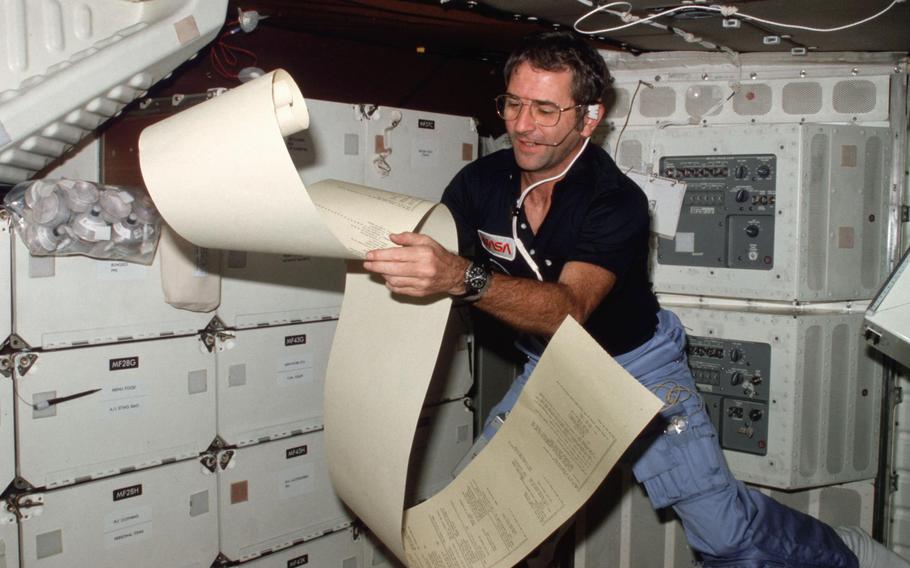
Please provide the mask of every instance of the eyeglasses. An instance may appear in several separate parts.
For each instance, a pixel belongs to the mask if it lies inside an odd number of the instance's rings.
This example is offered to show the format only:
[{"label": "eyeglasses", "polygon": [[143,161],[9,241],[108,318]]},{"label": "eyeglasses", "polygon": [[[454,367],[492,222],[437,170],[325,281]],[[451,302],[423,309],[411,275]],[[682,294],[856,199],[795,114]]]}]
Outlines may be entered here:
[{"label": "eyeglasses", "polygon": [[554,103],[534,100],[526,102],[517,96],[506,94],[495,97],[497,112],[500,117],[507,121],[516,120],[519,116],[523,106],[527,104],[530,109],[530,114],[536,125],[546,127],[554,126],[559,122],[562,112],[579,108],[582,104],[565,107],[561,107]]}]

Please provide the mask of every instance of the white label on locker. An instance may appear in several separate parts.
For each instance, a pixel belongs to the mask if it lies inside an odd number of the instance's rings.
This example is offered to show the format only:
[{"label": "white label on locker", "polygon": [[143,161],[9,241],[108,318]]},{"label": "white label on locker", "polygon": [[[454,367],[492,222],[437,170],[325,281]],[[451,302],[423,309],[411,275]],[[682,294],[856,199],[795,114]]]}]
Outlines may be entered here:
[{"label": "white label on locker", "polygon": [[149,267],[135,263],[123,261],[96,261],[96,266],[97,276],[99,280],[141,280],[145,279],[149,271]]},{"label": "white label on locker", "polygon": [[118,511],[108,514],[105,518],[105,543],[108,548],[125,544],[129,544],[144,540],[150,537],[152,522],[151,507],[141,507],[126,511]]},{"label": "white label on locker", "polygon": [[309,357],[303,353],[295,356],[282,358],[278,360],[277,377],[279,386],[287,386],[303,384],[308,384],[313,381],[313,374],[312,363]]},{"label": "white label on locker", "polygon": [[142,412],[149,394],[147,385],[140,383],[125,383],[108,386],[103,391],[102,406],[104,414],[117,416],[120,415],[136,415]]},{"label": "white label on locker", "polygon": [[437,166],[439,162],[439,143],[437,138],[433,137],[422,137],[416,139],[412,149],[412,166],[417,167],[423,167],[428,168]]},{"label": "white label on locker", "polygon": [[300,496],[312,492],[315,484],[313,477],[314,464],[308,463],[283,470],[279,477],[281,484],[279,491],[281,497],[288,498]]}]

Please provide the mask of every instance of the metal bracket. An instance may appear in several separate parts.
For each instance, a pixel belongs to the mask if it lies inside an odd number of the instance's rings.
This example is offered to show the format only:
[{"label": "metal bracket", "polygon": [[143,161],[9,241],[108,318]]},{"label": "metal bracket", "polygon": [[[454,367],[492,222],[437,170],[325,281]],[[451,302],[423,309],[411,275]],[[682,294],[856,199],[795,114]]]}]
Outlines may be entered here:
[{"label": "metal bracket", "polygon": [[32,347],[17,334],[11,334],[7,340],[6,345],[11,349],[17,351],[28,350]]},{"label": "metal bracket", "polygon": [[229,465],[235,454],[235,450],[226,450],[221,453],[218,460],[220,468],[223,472]]},{"label": "metal bracket", "polygon": [[355,106],[355,118],[358,120],[368,120],[366,121],[374,120],[374,114],[378,111],[379,107],[378,105],[368,104],[360,104]]},{"label": "metal bracket", "polygon": [[216,452],[206,452],[201,454],[199,460],[203,467],[212,473],[215,473],[217,469],[217,463]]},{"label": "metal bracket", "polygon": [[13,362],[13,355],[9,355],[0,357],[0,375],[9,378],[12,376]]},{"label": "metal bracket", "polygon": [[17,374],[21,377],[24,377],[34,365],[38,358],[37,353],[29,353],[23,355],[15,356],[15,365]]},{"label": "metal bracket", "polygon": [[899,475],[897,471],[892,470],[890,473],[888,481],[889,481],[889,493],[896,493],[899,488]]}]

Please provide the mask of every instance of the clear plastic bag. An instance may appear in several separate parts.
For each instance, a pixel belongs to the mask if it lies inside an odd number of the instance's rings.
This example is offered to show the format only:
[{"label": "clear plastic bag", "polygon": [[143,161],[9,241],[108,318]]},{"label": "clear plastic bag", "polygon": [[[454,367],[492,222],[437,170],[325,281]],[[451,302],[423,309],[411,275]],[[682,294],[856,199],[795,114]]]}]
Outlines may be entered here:
[{"label": "clear plastic bag", "polygon": [[11,213],[18,234],[33,256],[62,256],[78,254],[106,260],[124,260],[148,265],[153,261],[161,228],[161,217],[148,195],[138,189],[102,185],[90,182],[64,179],[41,179],[18,184],[4,197],[4,204]]}]

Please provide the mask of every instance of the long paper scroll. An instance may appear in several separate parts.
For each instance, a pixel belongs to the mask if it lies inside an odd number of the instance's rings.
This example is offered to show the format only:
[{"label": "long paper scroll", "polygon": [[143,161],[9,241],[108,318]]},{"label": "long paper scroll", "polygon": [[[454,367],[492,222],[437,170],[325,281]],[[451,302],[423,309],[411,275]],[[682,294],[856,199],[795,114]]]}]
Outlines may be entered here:
[{"label": "long paper scroll", "polygon": [[[420,412],[436,360],[450,306],[448,298],[414,299],[392,296],[380,280],[362,271],[358,260],[350,260],[343,305],[326,376],[325,430],[331,480],[338,494],[399,559],[414,568],[489,568],[512,566],[573,514],[601,482],[630,442],[659,409],[660,402],[628,375],[574,322],[568,319],[555,336],[508,421],[488,447],[443,492],[407,511],[403,511],[408,462]],[[145,129],[140,140],[140,163],[148,190],[168,224],[186,239],[202,247],[360,259],[368,250],[393,246],[387,234],[417,229],[452,251],[457,246],[453,221],[445,207],[407,196],[330,180],[305,188],[286,150],[283,137],[308,127],[309,118],[301,93],[289,75],[278,70]]]}]

